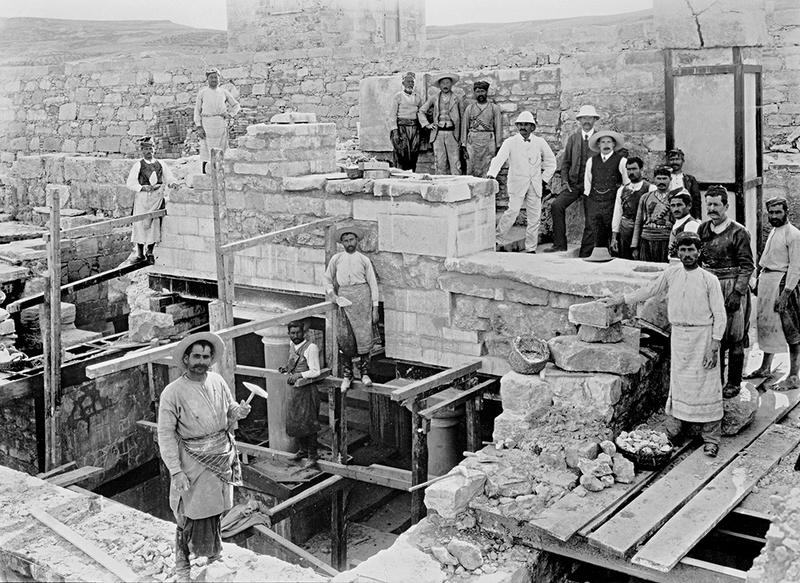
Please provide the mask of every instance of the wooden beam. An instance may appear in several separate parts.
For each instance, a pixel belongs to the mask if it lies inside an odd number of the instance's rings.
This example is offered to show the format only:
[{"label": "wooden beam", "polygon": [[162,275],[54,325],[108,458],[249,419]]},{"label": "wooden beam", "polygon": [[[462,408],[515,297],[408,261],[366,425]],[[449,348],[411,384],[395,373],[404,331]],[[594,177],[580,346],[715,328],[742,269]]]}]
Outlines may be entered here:
[{"label": "wooden beam", "polygon": [[35,476],[41,479],[46,480],[57,475],[70,471],[77,468],[77,465],[75,461],[71,461],[52,469],[49,471],[40,473]]},{"label": "wooden beam", "polygon": [[[110,270],[95,274],[79,280],[60,286],[60,292],[62,296],[68,293],[84,289],[108,280],[113,279],[144,268],[149,266],[149,262],[143,261],[137,263],[119,266]],[[42,292],[24,298],[11,303],[6,307],[7,311],[14,313],[18,312],[25,308],[40,304],[44,302],[44,293]]]},{"label": "wooden beam", "polygon": [[[224,339],[233,339],[265,328],[287,324],[296,319],[300,319],[329,311],[335,304],[326,300],[316,304],[260,320],[245,323],[215,332]],[[170,356],[177,343],[167,345],[139,351],[96,365],[91,365],[86,368],[86,376],[91,379],[131,368]]]},{"label": "wooden beam", "polygon": [[90,541],[68,526],[59,521],[41,509],[29,505],[28,510],[30,515],[68,542],[72,544],[123,581],[137,581],[141,578],[127,565],[112,557],[97,545]]},{"label": "wooden beam", "polygon": [[107,220],[85,225],[65,229],[60,232],[62,238],[74,238],[101,233],[119,227],[146,220],[160,218],[167,215],[167,209],[161,209],[155,211],[124,217]]},{"label": "wooden beam", "polygon": [[341,571],[347,569],[347,536],[348,526],[346,514],[346,508],[347,492],[341,489],[334,492],[331,497],[331,523],[330,527],[331,545],[331,565],[335,568]]},{"label": "wooden beam", "polygon": [[303,509],[316,504],[322,501],[328,496],[343,488],[347,485],[347,480],[340,476],[334,475],[321,482],[314,485],[300,493],[270,508],[266,513],[269,517],[272,526],[283,520],[292,516]]},{"label": "wooden beam", "polygon": [[[318,559],[313,555],[263,525],[254,525],[252,528],[259,533],[267,537],[285,549],[309,563],[318,570],[331,577],[335,577],[340,572],[331,567]],[[135,578],[129,580],[136,580]]]},{"label": "wooden beam", "polygon": [[631,563],[667,573],[743,499],[764,475],[777,465],[782,457],[794,449],[800,442],[800,432],[781,425],[773,425],[692,499],[647,542],[632,559]]},{"label": "wooden beam", "polygon": [[482,435],[480,419],[480,406],[481,394],[479,393],[474,397],[466,401],[465,406],[466,427],[467,439],[467,450],[473,452],[477,451],[482,448]]},{"label": "wooden beam", "polygon": [[46,481],[57,486],[65,487],[79,483],[91,477],[101,474],[105,471],[103,468],[94,466],[84,466],[73,470],[47,478]]},{"label": "wooden beam", "polygon": [[[415,486],[428,480],[428,463],[427,434],[425,430],[426,419],[420,415],[420,402],[416,398],[412,403],[411,413],[412,429],[411,470],[411,487]],[[424,490],[419,489],[411,492],[411,523],[416,524],[426,516],[426,508],[424,504]]]},{"label": "wooden beam", "polygon": [[475,386],[460,392],[460,393],[437,403],[427,408],[420,411],[419,414],[425,418],[430,419],[437,413],[443,409],[450,407],[454,407],[473,400],[477,394],[478,396],[490,386],[496,382],[496,379],[491,379],[486,381],[482,382]]},{"label": "wooden beam", "polygon": [[[43,292],[47,300],[42,307],[40,321],[40,330],[43,338],[44,360],[44,393],[47,406],[46,416],[50,439],[46,438],[46,467],[52,468],[60,464],[59,451],[59,434],[57,405],[61,397],[61,271],[60,206],[60,195],[58,189],[52,189],[49,194],[50,215],[49,236],[47,240],[47,275]],[[49,341],[44,342],[44,336],[49,336]]]},{"label": "wooden beam", "polygon": [[329,217],[280,230],[229,243],[222,244],[219,249],[223,254],[230,255],[238,251],[262,244],[267,243],[280,238],[289,236],[332,225],[339,221],[340,217]]},{"label": "wooden beam", "polygon": [[426,378],[422,379],[402,388],[395,389],[391,395],[392,400],[397,401],[403,401],[411,399],[432,391],[437,388],[477,371],[481,368],[482,364],[479,360],[465,365],[451,368]]}]

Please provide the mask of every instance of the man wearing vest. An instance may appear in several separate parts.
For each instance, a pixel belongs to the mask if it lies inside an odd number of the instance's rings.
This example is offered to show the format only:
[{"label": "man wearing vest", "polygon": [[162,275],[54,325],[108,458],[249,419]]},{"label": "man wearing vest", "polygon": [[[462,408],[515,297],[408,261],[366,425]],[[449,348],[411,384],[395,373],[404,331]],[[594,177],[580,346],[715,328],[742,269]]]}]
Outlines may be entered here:
[{"label": "man wearing vest", "polygon": [[612,238],[610,244],[610,248],[618,257],[626,259],[633,259],[631,245],[639,201],[642,196],[655,187],[642,177],[643,161],[637,157],[631,157],[627,159],[626,170],[631,184],[620,187],[617,192],[612,223]]},{"label": "man wearing vest", "polygon": [[590,105],[581,106],[576,118],[580,125],[580,129],[569,137],[563,151],[560,170],[562,190],[551,204],[551,209],[553,225],[553,245],[543,251],[548,252],[567,251],[567,246],[565,213],[567,208],[577,201],[582,205],[584,213],[584,234],[581,245],[580,252],[580,257],[586,257],[591,254],[594,243],[594,236],[587,213],[588,208],[582,195],[584,187],[583,183],[586,164],[592,153],[588,146],[588,141],[593,135],[595,131],[594,127],[599,117],[594,107]]},{"label": "man wearing vest", "polygon": [[[608,248],[611,237],[613,213],[616,197],[616,193],[620,186],[630,183],[626,170],[627,159],[618,152],[624,147],[624,139],[621,134],[607,129],[595,133],[588,141],[588,148],[596,153],[587,161],[584,176],[584,191],[589,223],[585,228],[584,237],[587,229],[593,230],[595,239],[589,255],[594,248]],[[581,256],[585,257],[582,247]]]},{"label": "man wearing vest", "polygon": [[655,188],[644,195],[640,198],[631,246],[634,259],[651,262],[668,263],[670,233],[674,222],[669,200],[670,196],[669,190],[670,168],[663,165],[654,171],[654,178]]},{"label": "man wearing vest", "polygon": [[[127,188],[135,193],[133,208],[133,215],[146,213],[162,209],[165,205],[165,184],[171,188],[176,186],[177,181],[169,167],[154,157],[155,146],[151,136],[145,136],[139,141],[143,157],[134,164],[129,173],[126,183]],[[134,223],[132,229],[131,240],[135,247],[131,257],[126,261],[133,262],[147,261],[154,264],[154,246],[161,241],[161,218],[155,218]]]},{"label": "man wearing vest", "polygon": [[690,213],[693,207],[692,202],[692,198],[689,192],[682,188],[677,191],[671,191],[669,194],[669,203],[674,222],[670,235],[669,250],[669,256],[670,260],[678,258],[676,241],[679,234],[683,232],[697,233],[698,229],[700,225],[700,221],[693,217]]},{"label": "man wearing vest", "polygon": [[478,177],[484,177],[488,170],[491,160],[503,143],[503,135],[500,106],[488,100],[489,83],[484,81],[475,81],[473,89],[476,101],[467,106],[462,117],[461,141],[467,163],[467,174]]},{"label": "man wearing vest", "polygon": [[295,461],[306,458],[302,468],[316,468],[318,456],[317,449],[317,435],[320,429],[318,418],[319,400],[317,388],[312,381],[320,375],[319,347],[305,339],[305,325],[301,322],[295,321],[288,324],[288,333],[290,341],[289,357],[286,367],[278,370],[287,376],[287,383],[291,388],[288,394],[286,422],[286,434],[298,440],[300,447],[293,457]]},{"label": "man wearing vest", "polygon": [[[431,130],[430,140],[433,145],[435,161],[435,174],[461,175],[460,149],[461,111],[462,104],[460,98],[452,93],[452,86],[459,81],[459,76],[453,73],[444,73],[434,79],[434,83],[439,87],[440,91],[432,96],[419,108],[418,117],[421,125]],[[433,107],[433,121],[429,122],[427,118],[427,112]]]},{"label": "man wearing vest", "polygon": [[667,155],[667,165],[671,167],[672,171],[669,189],[671,191],[683,188],[689,192],[692,201],[691,210],[691,215],[697,219],[702,219],[702,199],[699,184],[695,177],[682,171],[685,160],[684,152],[680,149],[675,148],[669,151]]}]

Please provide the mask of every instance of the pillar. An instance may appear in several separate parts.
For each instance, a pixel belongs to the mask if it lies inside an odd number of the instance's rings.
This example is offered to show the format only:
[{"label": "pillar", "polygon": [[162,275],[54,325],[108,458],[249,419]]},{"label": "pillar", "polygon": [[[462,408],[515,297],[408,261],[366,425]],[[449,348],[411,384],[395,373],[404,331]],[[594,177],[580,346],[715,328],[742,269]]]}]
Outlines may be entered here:
[{"label": "pillar", "polygon": [[[297,451],[298,445],[295,439],[287,435],[285,429],[289,387],[286,383],[285,376],[276,374],[266,379],[266,389],[269,395],[267,409],[269,440],[269,448],[292,452]],[[285,326],[265,328],[256,332],[261,336],[264,347],[265,368],[274,369],[286,366],[289,354],[289,342]]]}]

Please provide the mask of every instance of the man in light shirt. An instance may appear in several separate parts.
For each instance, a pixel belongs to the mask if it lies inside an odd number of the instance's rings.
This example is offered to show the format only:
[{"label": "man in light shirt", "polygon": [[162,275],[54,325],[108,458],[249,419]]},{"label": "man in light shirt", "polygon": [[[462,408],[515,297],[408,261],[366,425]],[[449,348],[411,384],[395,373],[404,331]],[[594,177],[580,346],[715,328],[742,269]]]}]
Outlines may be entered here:
[{"label": "man in light shirt", "polygon": [[542,184],[550,181],[556,169],[556,158],[545,139],[532,134],[536,126],[534,115],[526,110],[520,114],[515,123],[518,133],[506,139],[495,157],[491,161],[487,177],[495,179],[503,165],[508,161],[508,172],[507,187],[509,200],[508,207],[498,222],[496,229],[496,243],[497,247],[507,244],[506,237],[525,202],[527,222],[525,238],[525,252],[534,254],[537,248],[541,210]]},{"label": "man in light shirt", "polygon": [[669,259],[677,258],[677,247],[675,243],[678,235],[682,232],[686,232],[697,233],[700,222],[690,214],[692,207],[692,199],[690,193],[684,189],[680,189],[679,191],[670,193],[669,203],[674,222],[670,235],[669,250]]},{"label": "man in light shirt", "polygon": [[390,137],[393,147],[396,166],[403,170],[410,170],[415,171],[421,146],[421,127],[417,115],[422,102],[421,97],[414,91],[415,83],[415,74],[407,71],[402,80],[403,90],[396,92],[392,99],[391,114],[391,122],[396,126],[390,133]]},{"label": "man in light shirt", "polygon": [[194,114],[195,131],[201,139],[200,148],[200,157],[203,163],[202,170],[205,174],[207,164],[210,160],[210,148],[219,148],[224,151],[228,146],[228,120],[237,114],[240,110],[240,105],[232,95],[225,89],[219,86],[220,79],[218,70],[213,68],[206,71],[207,86],[200,89],[196,99]]},{"label": "man in light shirt", "polygon": [[290,387],[288,395],[286,415],[286,434],[298,440],[300,446],[292,459],[296,461],[306,458],[303,469],[316,468],[318,459],[317,446],[317,435],[321,427],[318,420],[319,400],[317,387],[313,384],[313,380],[320,376],[319,347],[305,339],[305,325],[301,322],[295,321],[288,324],[287,329],[290,340],[289,358],[286,367],[278,369],[287,376],[287,383]]},{"label": "man in light shirt", "polygon": [[800,277],[800,231],[788,221],[788,204],[786,198],[779,196],[767,200],[766,205],[769,221],[773,228],[768,237],[759,263],[757,325],[759,347],[764,353],[761,366],[743,378],[770,377],[773,354],[786,351],[787,343],[790,355],[790,370],[787,378],[769,388],[776,390],[787,390],[800,388],[798,373],[800,365],[800,292],[798,288]]},{"label": "man in light shirt", "polygon": [[626,170],[630,183],[619,188],[617,193],[612,221],[612,238],[610,244],[610,249],[618,257],[626,259],[633,259],[631,245],[640,197],[654,188],[642,175],[643,161],[637,157],[631,157],[627,159]]}]

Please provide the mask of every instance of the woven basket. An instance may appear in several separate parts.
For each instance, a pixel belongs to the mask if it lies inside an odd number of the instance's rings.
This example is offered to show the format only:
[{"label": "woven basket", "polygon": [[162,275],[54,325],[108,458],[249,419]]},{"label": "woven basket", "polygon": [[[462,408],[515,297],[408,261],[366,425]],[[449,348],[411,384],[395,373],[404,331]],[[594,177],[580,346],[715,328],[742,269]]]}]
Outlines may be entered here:
[{"label": "woven basket", "polygon": [[537,374],[544,368],[550,357],[550,352],[546,342],[534,336],[518,336],[513,340],[507,360],[513,371],[522,374]]},{"label": "woven basket", "polygon": [[654,450],[649,454],[631,451],[621,446],[621,442],[618,438],[615,442],[618,452],[634,463],[637,469],[652,470],[656,470],[661,468],[668,463],[671,458],[674,451],[674,446],[667,452],[663,452]]},{"label": "woven basket", "polygon": [[359,179],[363,177],[363,170],[357,167],[345,167],[345,173],[349,179]]}]

